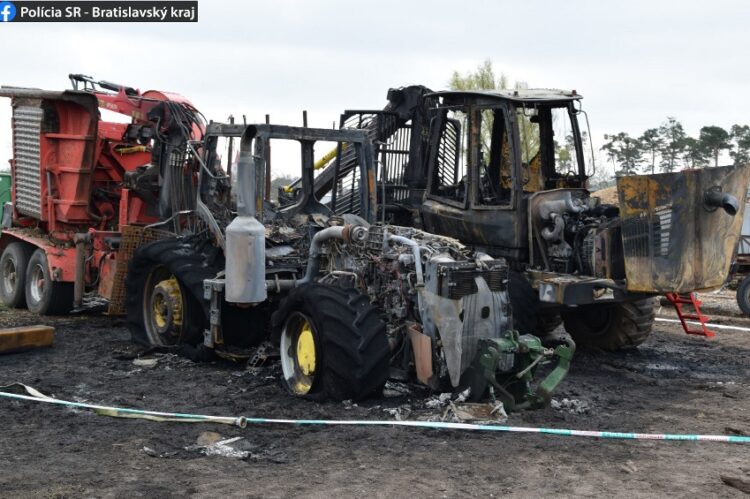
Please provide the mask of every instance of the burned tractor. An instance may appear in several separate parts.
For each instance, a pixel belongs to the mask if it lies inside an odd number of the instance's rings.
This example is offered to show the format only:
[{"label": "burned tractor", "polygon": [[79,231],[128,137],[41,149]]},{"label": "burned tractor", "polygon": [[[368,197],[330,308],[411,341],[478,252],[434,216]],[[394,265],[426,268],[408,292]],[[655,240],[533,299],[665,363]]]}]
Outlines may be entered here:
[{"label": "burned tractor", "polygon": [[[268,125],[238,125],[208,124],[202,155],[195,170],[201,172],[198,193],[215,218],[203,231],[167,238],[140,246],[131,260],[126,284],[128,323],[136,342],[154,345],[191,345],[197,350],[237,360],[250,358],[264,339],[277,343],[285,385],[295,395],[339,400],[364,398],[378,393],[392,373],[411,377],[434,389],[470,389],[475,399],[490,391],[510,408],[532,407],[544,403],[566,373],[573,349],[573,341],[562,341],[553,348],[544,347],[536,336],[511,331],[507,262],[470,249],[453,239],[413,228],[375,222],[377,210],[372,144],[365,132],[357,130],[326,130]],[[315,173],[314,148],[317,142],[331,142],[350,163],[359,187],[345,191],[348,209],[323,203],[314,195]],[[292,141],[301,145],[301,180],[294,203],[281,207],[271,202],[267,181],[271,142]],[[239,163],[222,168],[216,166],[216,142],[226,139],[239,139]],[[539,365],[555,358],[558,363],[534,389],[531,380]]]},{"label": "burned tractor", "polygon": [[[586,189],[588,177],[593,173],[593,152],[582,124],[581,96],[574,91],[534,90],[432,92],[420,85],[389,90],[389,103],[383,111],[347,111],[342,115],[341,127],[364,129],[378,146],[378,194],[382,220],[398,220],[434,233],[456,238],[474,250],[507,260],[510,266],[510,292],[516,330],[546,336],[562,322],[576,341],[611,351],[638,345],[648,337],[654,320],[653,296],[670,292],[680,293],[718,288],[725,280],[739,233],[743,207],[736,201],[745,195],[750,174],[748,166],[718,168],[618,178],[619,205],[604,204]],[[316,193],[336,191],[349,170],[347,158],[336,159],[316,179]]]}]

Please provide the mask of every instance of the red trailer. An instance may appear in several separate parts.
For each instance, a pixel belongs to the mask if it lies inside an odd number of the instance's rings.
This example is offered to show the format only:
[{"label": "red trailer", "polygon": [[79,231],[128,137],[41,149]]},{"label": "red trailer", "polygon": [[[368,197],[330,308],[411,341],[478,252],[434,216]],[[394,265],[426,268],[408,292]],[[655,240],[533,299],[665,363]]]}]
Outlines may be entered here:
[{"label": "red trailer", "polygon": [[[12,111],[13,156],[10,160],[12,176],[12,211],[3,218],[3,229],[0,237],[0,298],[9,307],[23,307],[40,314],[60,314],[81,306],[86,291],[112,301],[110,311],[118,309],[118,281],[123,277],[127,259],[120,256],[124,230],[131,226],[142,227],[162,221],[189,199],[167,199],[159,187],[165,180],[162,174],[164,164],[185,161],[190,140],[202,135],[202,125],[197,112],[187,99],[177,94],[155,91],[141,92],[132,88],[105,82],[97,82],[86,76],[70,75],[74,90],[48,91],[26,88],[0,87],[0,96],[10,98]],[[129,124],[102,121],[100,108],[131,117]],[[187,173],[187,190],[194,184]]]}]

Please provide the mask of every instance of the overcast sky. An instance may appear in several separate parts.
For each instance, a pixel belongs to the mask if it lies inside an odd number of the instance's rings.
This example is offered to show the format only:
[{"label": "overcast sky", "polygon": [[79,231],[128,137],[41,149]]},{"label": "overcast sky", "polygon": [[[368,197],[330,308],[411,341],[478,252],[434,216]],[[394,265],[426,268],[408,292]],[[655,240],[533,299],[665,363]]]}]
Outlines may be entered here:
[{"label": "overcast sky", "polygon": [[[736,123],[750,123],[750,65],[746,54],[750,45],[750,2],[574,1],[382,1],[281,1],[277,0],[233,2],[200,0],[198,24],[0,24],[0,84],[58,89],[69,88],[68,73],[82,73],[142,89],[172,90],[188,97],[211,120],[246,114],[249,121],[261,121],[267,112],[276,123],[301,124],[301,110],[308,109],[311,125],[330,127],[344,108],[382,108],[388,87],[419,83],[437,89],[445,88],[452,70],[470,71],[487,58],[512,81],[523,80],[531,86],[575,89],[582,93],[594,135],[624,131],[634,134],[661,123],[668,114],[681,120],[689,133],[696,134],[701,125],[714,124],[727,128]],[[8,104],[0,106],[0,156],[10,155],[10,114]]]}]

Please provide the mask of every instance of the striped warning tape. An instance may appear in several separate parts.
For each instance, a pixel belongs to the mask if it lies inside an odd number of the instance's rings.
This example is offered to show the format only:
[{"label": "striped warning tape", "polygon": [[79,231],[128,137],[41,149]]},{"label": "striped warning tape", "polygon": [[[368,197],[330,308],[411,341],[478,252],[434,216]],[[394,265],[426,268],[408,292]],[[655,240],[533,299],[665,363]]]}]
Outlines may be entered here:
[{"label": "striped warning tape", "polygon": [[282,419],[247,417],[225,417],[141,410],[137,409],[112,407],[61,400],[47,396],[25,384],[9,385],[22,387],[29,395],[0,391],[0,397],[61,405],[92,410],[97,414],[106,416],[145,419],[155,421],[217,423],[234,425],[244,428],[249,424],[259,425],[264,424],[336,426],[378,426],[422,428],[453,430],[486,431],[513,433],[529,433],[609,439],[641,440],[690,441],[703,441],[733,443],[750,443],[750,436],[683,434],[637,433],[562,429],[538,427],[527,427],[449,422],[371,420],[327,420],[305,419]]}]

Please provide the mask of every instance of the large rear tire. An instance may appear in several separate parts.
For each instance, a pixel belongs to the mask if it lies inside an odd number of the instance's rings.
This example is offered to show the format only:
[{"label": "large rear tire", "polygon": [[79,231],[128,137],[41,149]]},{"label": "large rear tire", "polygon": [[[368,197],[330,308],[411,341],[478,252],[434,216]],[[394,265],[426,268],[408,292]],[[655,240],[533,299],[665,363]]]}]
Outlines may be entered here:
[{"label": "large rear tire", "polygon": [[609,351],[614,351],[633,348],[643,343],[650,335],[655,318],[654,299],[650,298],[631,302],[606,305],[590,305],[573,308],[567,308],[561,313],[566,331],[574,338],[576,344],[590,346]]},{"label": "large rear tire", "polygon": [[150,346],[197,345],[203,340],[203,332],[208,326],[208,310],[203,298],[203,279],[215,277],[217,271],[209,263],[209,258],[200,248],[183,239],[165,239],[146,244],[137,249],[129,264],[125,285],[127,322],[134,342]]},{"label": "large rear tire", "polygon": [[375,308],[366,297],[355,290],[313,283],[292,290],[273,317],[274,326],[280,334],[280,352],[285,384],[292,394],[316,399],[359,400],[375,395],[381,391],[388,378],[390,355],[384,323]]},{"label": "large rear tire", "polygon": [[736,299],[739,307],[744,315],[750,316],[750,276],[746,276],[741,282],[737,290],[736,295]]},{"label": "large rear tire", "polygon": [[12,242],[8,244],[0,257],[0,299],[7,306],[13,308],[22,308],[26,306],[25,292],[26,272],[31,251],[28,246],[18,242]]},{"label": "large rear tire", "polygon": [[69,313],[73,306],[73,282],[53,281],[45,251],[41,249],[36,249],[29,260],[25,278],[25,299],[29,311],[42,315],[63,315]]}]

